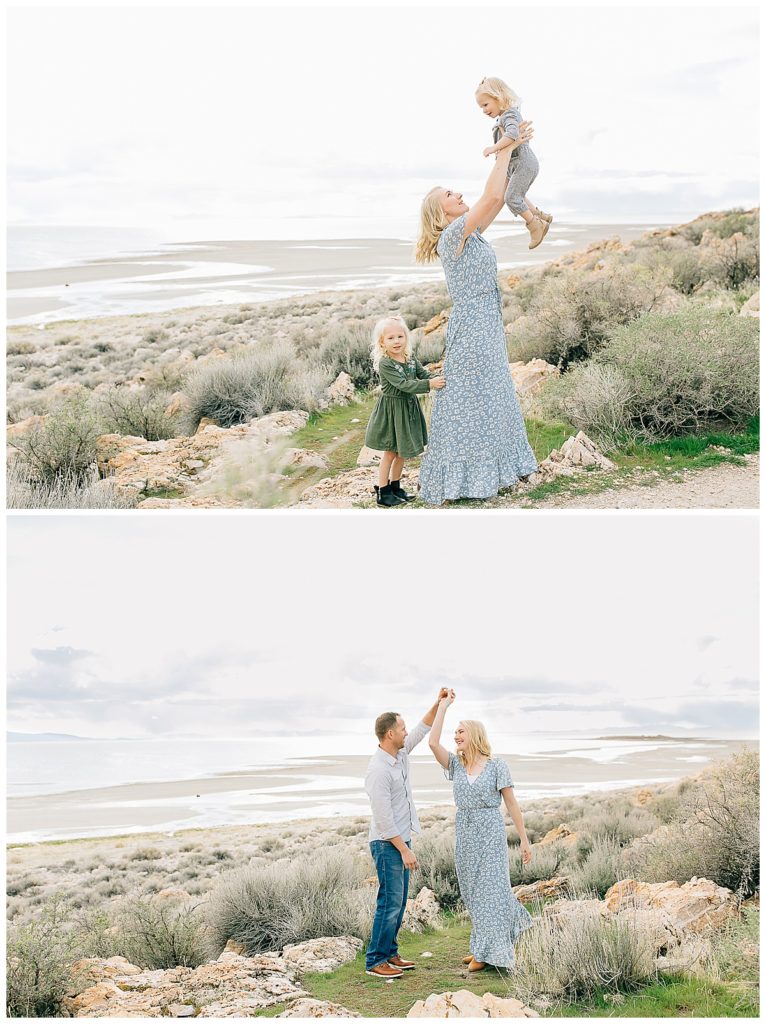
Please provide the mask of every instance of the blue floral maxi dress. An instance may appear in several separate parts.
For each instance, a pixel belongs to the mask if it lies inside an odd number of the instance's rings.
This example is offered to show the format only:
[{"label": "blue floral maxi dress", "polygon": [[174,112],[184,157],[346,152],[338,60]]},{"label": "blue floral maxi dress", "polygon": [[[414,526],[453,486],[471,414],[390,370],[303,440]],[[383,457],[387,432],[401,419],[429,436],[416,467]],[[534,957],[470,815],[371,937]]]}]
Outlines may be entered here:
[{"label": "blue floral maxi dress", "polygon": [[465,213],[443,230],[437,246],[453,305],[447,326],[444,371],[447,386],[435,395],[431,417],[429,443],[420,470],[420,496],[426,503],[438,505],[449,498],[487,498],[537,470],[537,461],[529,445],[508,362],[500,294],[497,282],[497,262],[493,248],[477,229],[466,240],[462,252],[458,255],[465,222]]},{"label": "blue floral maxi dress", "polygon": [[499,809],[501,798],[500,790],[514,785],[507,765],[499,758],[490,759],[479,777],[472,784],[460,759],[450,751],[448,776],[453,782],[454,799],[457,807],[455,861],[461,897],[470,915],[472,926],[469,949],[475,960],[499,967],[511,968],[515,962],[514,945],[522,933],[534,923],[532,917],[516,898],[510,884],[508,848],[505,825]]}]

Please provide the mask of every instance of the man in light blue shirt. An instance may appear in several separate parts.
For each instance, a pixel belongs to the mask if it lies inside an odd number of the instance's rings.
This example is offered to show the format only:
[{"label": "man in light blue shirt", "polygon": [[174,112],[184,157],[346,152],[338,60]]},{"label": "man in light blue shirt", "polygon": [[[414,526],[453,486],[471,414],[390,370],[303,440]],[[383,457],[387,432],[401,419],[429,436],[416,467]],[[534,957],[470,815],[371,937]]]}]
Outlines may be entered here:
[{"label": "man in light blue shirt", "polygon": [[414,802],[410,776],[409,754],[427,734],[435,718],[439,702],[449,691],[442,687],[435,703],[409,735],[403,720],[397,713],[387,712],[377,717],[374,730],[379,742],[378,749],[369,762],[365,783],[372,810],[369,838],[371,851],[378,875],[379,887],[371,937],[366,953],[366,973],[386,980],[401,977],[404,970],[415,968],[414,962],[403,960],[398,954],[397,935],[403,919],[407,900],[410,870],[417,868],[417,860],[411,848],[411,834],[421,831]]}]

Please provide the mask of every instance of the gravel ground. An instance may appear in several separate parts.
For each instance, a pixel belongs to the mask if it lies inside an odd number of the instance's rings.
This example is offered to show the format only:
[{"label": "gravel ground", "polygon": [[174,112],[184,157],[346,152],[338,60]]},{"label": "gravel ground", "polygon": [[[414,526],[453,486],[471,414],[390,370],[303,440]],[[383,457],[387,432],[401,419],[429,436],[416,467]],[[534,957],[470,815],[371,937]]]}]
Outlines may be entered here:
[{"label": "gravel ground", "polygon": [[570,497],[560,495],[535,504],[539,508],[585,508],[602,509],[625,508],[635,509],[640,508],[670,509],[683,508],[759,508],[759,455],[747,455],[745,465],[723,464],[709,469],[686,472],[683,479],[667,480],[652,485],[616,487],[596,493]]}]

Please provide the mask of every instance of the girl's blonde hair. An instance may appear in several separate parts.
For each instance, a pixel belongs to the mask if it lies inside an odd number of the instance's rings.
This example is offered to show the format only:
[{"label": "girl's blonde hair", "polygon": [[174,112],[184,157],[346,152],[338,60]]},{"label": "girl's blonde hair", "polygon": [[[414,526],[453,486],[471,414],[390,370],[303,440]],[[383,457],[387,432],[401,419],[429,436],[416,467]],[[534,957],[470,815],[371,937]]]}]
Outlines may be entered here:
[{"label": "girl's blonde hair", "polygon": [[375,325],[372,332],[371,353],[371,358],[375,371],[379,373],[380,361],[385,354],[383,343],[383,335],[388,324],[395,323],[402,327],[406,340],[405,354],[407,359],[412,357],[413,351],[411,335],[406,323],[402,317],[397,315],[393,315],[380,319]]},{"label": "girl's blonde hair", "polygon": [[416,244],[415,253],[415,260],[419,263],[428,263],[434,261],[437,257],[437,244],[442,231],[449,224],[438,196],[441,190],[438,185],[426,195],[421,205],[420,220],[420,234]]},{"label": "girl's blonde hair", "polygon": [[467,741],[464,750],[458,752],[458,756],[466,767],[474,763],[478,756],[491,757],[491,748],[484,725],[480,722],[475,720],[464,720],[460,723],[464,728],[467,734]]},{"label": "girl's blonde hair", "polygon": [[478,85],[476,91],[476,95],[483,94],[497,100],[501,107],[503,112],[511,108],[519,106],[521,99],[503,80],[497,77],[485,77]]}]

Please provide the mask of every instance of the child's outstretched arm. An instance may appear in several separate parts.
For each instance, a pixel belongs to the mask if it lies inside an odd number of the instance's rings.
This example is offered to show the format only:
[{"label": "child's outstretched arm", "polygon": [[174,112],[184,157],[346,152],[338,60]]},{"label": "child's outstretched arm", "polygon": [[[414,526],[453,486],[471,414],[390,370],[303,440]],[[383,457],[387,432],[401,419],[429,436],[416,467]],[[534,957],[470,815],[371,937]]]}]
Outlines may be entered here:
[{"label": "child's outstretched arm", "polygon": [[498,153],[510,147],[515,148],[515,144],[516,140],[506,135],[502,135],[498,142],[491,146],[484,149],[483,154],[486,158],[487,157],[493,154]]},{"label": "child's outstretched arm", "polygon": [[533,134],[530,122],[523,122],[520,126],[519,138],[501,150],[489,175],[482,196],[469,210],[465,217],[463,236],[463,241],[477,228],[483,230],[489,226],[503,207],[508,166],[512,151],[520,144],[529,140]]},{"label": "child's outstretched arm", "polygon": [[381,360],[380,369],[380,378],[405,394],[411,395],[424,394],[433,388],[443,386],[436,383],[442,378],[435,377],[417,378],[407,378],[402,370],[397,369],[398,364],[391,364]]}]

